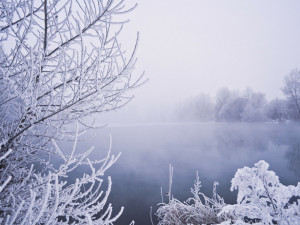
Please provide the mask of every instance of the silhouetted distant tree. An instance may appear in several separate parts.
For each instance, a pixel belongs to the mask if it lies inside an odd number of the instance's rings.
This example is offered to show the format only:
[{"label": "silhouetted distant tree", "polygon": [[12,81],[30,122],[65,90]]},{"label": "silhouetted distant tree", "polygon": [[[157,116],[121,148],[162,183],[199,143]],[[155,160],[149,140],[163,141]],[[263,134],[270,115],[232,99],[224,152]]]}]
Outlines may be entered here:
[{"label": "silhouetted distant tree", "polygon": [[242,121],[251,122],[265,121],[266,119],[266,111],[267,101],[264,94],[260,92],[255,92],[251,90],[253,89],[247,88],[243,97],[247,99],[247,102],[245,106],[241,115],[241,119]]},{"label": "silhouetted distant tree", "polygon": [[232,93],[228,88],[224,87],[217,91],[216,97],[215,112],[215,117],[216,121],[218,121],[222,120],[221,115],[220,116],[223,107],[224,107],[229,99],[232,95]]},{"label": "silhouetted distant tree", "polygon": [[283,93],[287,96],[289,103],[289,107],[293,110],[294,110],[296,115],[296,119],[299,120],[300,118],[300,71],[297,70],[297,69],[293,69],[284,79],[284,85],[282,89]]},{"label": "silhouetted distant tree", "polygon": [[277,99],[277,98],[275,99],[270,101],[267,108],[267,117],[271,119],[271,120],[282,121],[288,119],[289,117],[287,106],[288,105],[287,101],[282,99]]},{"label": "silhouetted distant tree", "polygon": [[244,97],[236,96],[238,97],[233,97],[229,98],[227,102],[222,108],[219,113],[219,118],[222,120],[231,122],[238,121],[242,121],[242,115],[244,111],[245,107],[247,103],[247,99]]},{"label": "silhouetted distant tree", "polygon": [[178,107],[177,116],[178,116],[180,120],[195,121],[203,121],[201,122],[208,121],[212,121],[214,118],[214,104],[211,97],[207,94],[201,93],[194,97],[190,98],[186,100]]}]

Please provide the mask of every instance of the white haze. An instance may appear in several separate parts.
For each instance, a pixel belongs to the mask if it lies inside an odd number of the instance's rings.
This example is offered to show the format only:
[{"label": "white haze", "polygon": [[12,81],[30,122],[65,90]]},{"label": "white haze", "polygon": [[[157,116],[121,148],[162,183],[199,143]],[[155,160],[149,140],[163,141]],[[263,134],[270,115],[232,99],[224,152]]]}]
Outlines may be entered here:
[{"label": "white haze", "polygon": [[[140,73],[145,70],[146,76],[150,79],[147,84],[133,92],[136,97],[131,103],[117,113],[112,113],[102,116],[101,122],[128,121],[141,121],[160,120],[164,118],[167,111],[172,111],[172,107],[181,101],[200,92],[209,94],[213,97],[219,88],[225,86],[231,89],[242,90],[249,86],[255,91],[264,92],[268,100],[278,97],[282,99],[281,89],[284,77],[293,69],[300,66],[300,0],[229,0],[225,1],[209,0],[140,0],[136,10],[129,15],[130,21],[124,28],[123,39],[125,48],[129,50],[133,46],[137,31],[141,32],[140,41],[137,54],[138,58],[136,73]],[[132,5],[137,1],[131,0],[127,4]]]}]

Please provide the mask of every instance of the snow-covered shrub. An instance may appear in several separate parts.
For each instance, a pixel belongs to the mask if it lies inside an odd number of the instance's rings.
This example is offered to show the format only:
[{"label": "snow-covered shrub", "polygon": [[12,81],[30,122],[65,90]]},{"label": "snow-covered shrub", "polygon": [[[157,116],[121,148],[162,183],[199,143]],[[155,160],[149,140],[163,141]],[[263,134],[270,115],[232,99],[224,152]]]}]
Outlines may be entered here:
[{"label": "snow-covered shrub", "polygon": [[[8,170],[1,174],[1,180],[5,180],[0,188],[0,224],[48,224],[93,224],[110,225],[118,219],[122,212],[123,208],[118,212],[113,213],[111,204],[106,205],[111,188],[111,179],[109,176],[106,192],[102,191],[104,174],[109,167],[117,160],[119,156],[110,155],[110,147],[108,151],[107,157],[99,161],[90,161],[88,157],[93,148],[83,153],[79,154],[75,154],[76,141],[70,155],[64,155],[54,141],[53,142],[57,156],[63,162],[56,166],[49,166],[47,170],[43,172],[35,171],[33,165],[29,168],[19,169],[17,174],[19,182],[9,184],[11,177]],[[75,182],[71,182],[68,177],[74,170],[83,165],[90,167],[80,178],[78,177]],[[1,157],[0,160],[6,160],[9,165],[9,154],[14,150],[11,150]]]},{"label": "snow-covered shrub", "polygon": [[226,205],[218,215],[229,214],[235,217],[237,221],[245,221],[258,222],[262,224],[300,224],[300,183],[296,186],[286,186],[280,183],[277,175],[272,171],[268,171],[269,164],[262,160],[261,159],[253,168],[245,167],[237,171],[232,181],[231,191],[238,189],[237,204],[233,205]]},{"label": "snow-covered shrub", "polygon": [[229,218],[225,215],[217,215],[225,205],[224,201],[216,192],[216,186],[219,184],[216,182],[214,183],[213,192],[213,199],[206,196],[200,191],[201,185],[197,172],[195,183],[194,181],[194,186],[191,190],[193,197],[186,200],[187,201],[182,202],[172,197],[170,199],[168,203],[161,203],[156,213],[157,218],[158,217],[159,221],[158,225],[169,225],[200,224],[217,224]]},{"label": "snow-covered shrub", "polygon": [[181,202],[174,198],[170,198],[169,203],[161,203],[156,213],[159,221],[158,225],[195,225],[202,224],[243,225],[247,224],[268,225],[275,224],[288,225],[295,225],[300,224],[300,182],[295,186],[286,186],[280,183],[278,177],[274,172],[268,170],[269,164],[261,159],[253,168],[245,167],[237,171],[232,181],[231,191],[238,190],[237,203],[233,205],[225,204],[223,199],[216,194],[216,182],[214,186],[213,196],[212,200],[199,191],[201,186],[198,175],[192,189],[193,197],[184,202]]}]

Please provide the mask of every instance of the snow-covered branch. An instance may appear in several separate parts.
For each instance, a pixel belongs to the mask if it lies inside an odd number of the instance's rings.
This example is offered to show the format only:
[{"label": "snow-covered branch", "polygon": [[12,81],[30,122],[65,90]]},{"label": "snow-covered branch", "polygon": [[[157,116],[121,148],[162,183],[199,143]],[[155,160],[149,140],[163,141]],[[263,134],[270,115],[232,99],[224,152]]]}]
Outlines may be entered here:
[{"label": "snow-covered branch", "polygon": [[[4,222],[10,224],[92,224],[102,224],[106,225],[113,224],[121,214],[123,210],[123,207],[117,212],[113,212],[111,204],[107,205],[108,199],[111,189],[111,178],[108,176],[107,180],[108,184],[105,192],[101,191],[105,171],[113,165],[120,155],[115,156],[110,154],[110,149],[107,155],[102,161],[102,163],[93,163],[87,158],[91,151],[89,150],[81,154],[76,154],[74,149],[73,153],[68,157],[68,160],[59,165],[57,169],[45,171],[44,174],[33,170],[33,166],[29,169],[24,169],[23,174],[23,183],[14,183],[6,187],[5,192],[1,192],[10,180],[5,181],[1,187],[0,196],[0,206],[1,210],[0,219]],[[75,169],[87,164],[90,168],[90,172],[84,174],[73,183],[69,177]]]},{"label": "snow-covered branch", "polygon": [[[107,178],[108,188],[103,192],[103,175],[118,158],[110,155],[110,148],[106,158],[102,160],[90,161],[88,157],[92,149],[80,154],[76,154],[77,135],[90,128],[87,117],[99,113],[117,109],[125,104],[132,98],[129,91],[145,82],[141,75],[136,76],[132,74],[136,61],[136,53],[139,34],[130,54],[125,53],[119,38],[124,24],[128,22],[126,14],[135,8],[135,5],[127,7],[124,0],[92,0],[88,1],[68,0],[15,0],[11,1],[0,1],[0,151],[0,217],[5,224],[112,224],[120,215],[123,209],[118,213],[113,213],[111,205],[106,206],[111,187],[111,177]],[[91,173],[85,174],[72,183],[67,177],[81,166],[89,167]],[[73,139],[75,143],[70,155],[66,155],[55,142]],[[70,129],[74,123],[81,124],[76,131]],[[59,160],[54,163],[53,158]]]},{"label": "snow-covered branch", "polygon": [[69,133],[64,129],[66,125],[84,120],[87,116],[116,109],[127,103],[132,98],[126,93],[144,82],[141,76],[133,76],[132,72],[136,62],[135,54],[139,37],[137,36],[136,43],[131,54],[127,55],[120,44],[119,35],[126,20],[123,15],[136,7],[125,7],[124,1],[110,0],[78,1],[72,0],[57,1],[53,0],[37,1],[24,1],[0,2],[0,8],[4,9],[0,17],[0,34],[1,38],[0,47],[0,102],[1,122],[0,138],[7,141],[3,146],[6,150],[20,148],[30,151],[27,146],[45,146],[52,138],[56,139],[67,137]]}]

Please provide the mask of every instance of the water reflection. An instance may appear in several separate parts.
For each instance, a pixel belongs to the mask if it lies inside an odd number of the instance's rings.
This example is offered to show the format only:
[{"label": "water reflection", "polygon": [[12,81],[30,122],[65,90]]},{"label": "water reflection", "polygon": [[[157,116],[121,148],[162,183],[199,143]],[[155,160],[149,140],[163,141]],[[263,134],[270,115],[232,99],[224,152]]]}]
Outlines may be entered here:
[{"label": "water reflection", "polygon": [[122,152],[121,159],[108,171],[113,180],[112,192],[110,200],[117,211],[121,206],[125,206],[124,214],[116,224],[120,225],[129,224],[131,220],[135,220],[136,224],[151,225],[149,214],[151,206],[155,207],[161,200],[160,191],[161,185],[166,192],[168,185],[168,167],[170,163],[174,166],[173,194],[179,199],[183,200],[191,196],[189,192],[195,176],[195,171],[199,171],[199,176],[203,186],[203,192],[210,196],[212,192],[212,187],[215,180],[220,182],[218,193],[225,198],[226,203],[235,203],[235,193],[230,193],[230,182],[238,168],[246,166],[252,166],[258,161],[262,159],[270,163],[270,169],[274,170],[284,184],[295,184],[299,181],[300,173],[300,137],[300,126],[296,124],[238,124],[175,124],[147,126],[109,127],[98,131],[90,137],[88,143],[95,146],[96,150],[93,157],[98,158],[105,153],[109,132],[113,137],[113,149],[115,153]]},{"label": "water reflection", "polygon": [[289,163],[289,169],[295,173],[298,178],[300,178],[300,142],[296,142],[298,143],[291,144],[289,147],[287,152],[286,153],[286,158],[288,159]]}]

